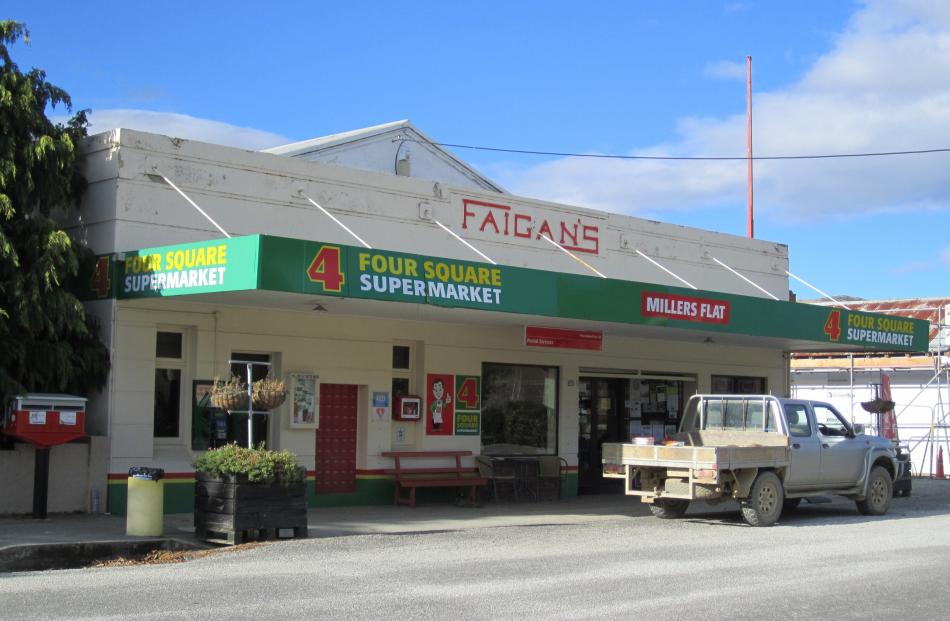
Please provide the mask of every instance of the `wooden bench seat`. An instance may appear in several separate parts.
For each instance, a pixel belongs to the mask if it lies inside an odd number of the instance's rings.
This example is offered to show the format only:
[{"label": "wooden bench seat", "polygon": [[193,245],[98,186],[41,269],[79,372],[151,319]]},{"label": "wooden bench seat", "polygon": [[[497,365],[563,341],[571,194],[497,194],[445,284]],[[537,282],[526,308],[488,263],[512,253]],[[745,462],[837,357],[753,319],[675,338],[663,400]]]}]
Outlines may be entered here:
[{"label": "wooden bench seat", "polygon": [[[422,487],[428,488],[441,487],[469,488],[469,503],[475,504],[477,488],[487,484],[488,480],[474,471],[462,469],[461,458],[473,455],[470,451],[386,451],[380,455],[394,460],[394,468],[385,472],[393,475],[395,484],[394,497],[394,504],[404,504],[414,508],[416,501],[416,489]],[[438,460],[443,462],[454,458],[454,466],[437,465],[429,467],[419,466],[419,462]],[[406,490],[408,495],[401,494],[401,490]],[[411,465],[405,465],[405,461],[409,461]]]}]

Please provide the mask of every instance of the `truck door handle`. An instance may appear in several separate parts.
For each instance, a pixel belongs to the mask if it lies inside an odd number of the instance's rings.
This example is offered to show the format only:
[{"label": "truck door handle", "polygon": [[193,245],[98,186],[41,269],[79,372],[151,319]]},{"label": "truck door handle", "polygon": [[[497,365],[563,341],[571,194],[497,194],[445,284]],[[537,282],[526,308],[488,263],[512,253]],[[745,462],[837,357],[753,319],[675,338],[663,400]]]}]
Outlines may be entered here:
[{"label": "truck door handle", "polygon": [[794,449],[798,449],[802,447],[801,446],[800,443],[793,443],[792,446]]},{"label": "truck door handle", "polygon": [[822,443],[822,447],[825,448],[829,448],[829,445],[824,443]]}]

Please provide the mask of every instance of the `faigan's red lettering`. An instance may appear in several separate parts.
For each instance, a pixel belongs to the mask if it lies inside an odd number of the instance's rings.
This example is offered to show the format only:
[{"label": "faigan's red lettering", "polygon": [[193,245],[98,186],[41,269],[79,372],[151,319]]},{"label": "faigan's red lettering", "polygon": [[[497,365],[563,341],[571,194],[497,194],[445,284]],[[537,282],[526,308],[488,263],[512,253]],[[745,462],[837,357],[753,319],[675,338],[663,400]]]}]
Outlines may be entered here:
[{"label": "faigan's red lettering", "polygon": [[484,234],[538,240],[543,236],[552,239],[568,250],[592,254],[599,254],[599,226],[586,223],[579,216],[570,222],[559,218],[538,218],[525,207],[513,206],[470,199],[462,199],[462,228]]}]

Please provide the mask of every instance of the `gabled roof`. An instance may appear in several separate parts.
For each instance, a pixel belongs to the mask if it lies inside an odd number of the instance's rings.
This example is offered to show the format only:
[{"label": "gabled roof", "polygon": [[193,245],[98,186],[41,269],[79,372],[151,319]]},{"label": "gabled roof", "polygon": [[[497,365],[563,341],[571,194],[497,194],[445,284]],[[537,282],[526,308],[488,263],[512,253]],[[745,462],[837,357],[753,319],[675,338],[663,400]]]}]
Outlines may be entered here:
[{"label": "gabled roof", "polygon": [[507,193],[502,187],[453,154],[439,146],[430,138],[413,125],[409,120],[401,120],[370,127],[319,137],[266,149],[262,152],[291,157],[305,157],[311,154],[317,155],[327,151],[345,149],[349,146],[372,143],[391,135],[394,142],[402,139],[406,142],[410,142],[427,151],[474,182],[483,189],[501,193]]}]

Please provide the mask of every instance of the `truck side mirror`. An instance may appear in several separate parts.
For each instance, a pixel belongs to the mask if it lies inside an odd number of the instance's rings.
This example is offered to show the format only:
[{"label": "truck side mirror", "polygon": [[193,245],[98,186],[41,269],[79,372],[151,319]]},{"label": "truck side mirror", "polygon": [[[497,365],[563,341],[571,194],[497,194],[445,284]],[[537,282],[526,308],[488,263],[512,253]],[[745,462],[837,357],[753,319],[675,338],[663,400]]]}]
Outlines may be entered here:
[{"label": "truck side mirror", "polygon": [[859,435],[863,435],[865,432],[865,425],[861,424],[854,424],[853,427],[853,433],[855,436]]}]

